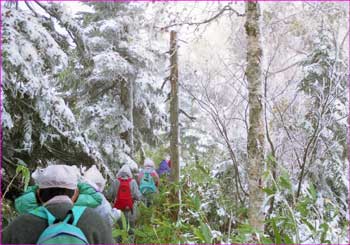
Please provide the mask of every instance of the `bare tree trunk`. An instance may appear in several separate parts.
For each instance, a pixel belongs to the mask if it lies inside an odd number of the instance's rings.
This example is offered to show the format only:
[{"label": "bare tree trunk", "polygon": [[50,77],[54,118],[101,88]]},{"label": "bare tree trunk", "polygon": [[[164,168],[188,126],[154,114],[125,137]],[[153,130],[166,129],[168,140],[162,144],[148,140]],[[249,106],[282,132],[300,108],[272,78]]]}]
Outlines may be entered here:
[{"label": "bare tree trunk", "polygon": [[133,97],[134,91],[133,93],[134,88],[133,79],[129,80],[131,81],[129,82],[124,79],[123,79],[121,83],[121,103],[123,104],[125,111],[125,115],[127,119],[128,119],[132,126],[132,127],[122,134],[121,136],[126,142],[130,149],[129,155],[133,158],[134,156],[134,131],[133,124],[134,126],[133,117]]},{"label": "bare tree trunk", "polygon": [[179,161],[179,111],[178,88],[178,74],[177,51],[177,39],[175,31],[171,31],[170,36],[170,62],[171,68],[170,81],[171,85],[170,108],[170,117],[171,129],[170,152],[172,165],[171,178],[172,182],[178,182],[180,174]]},{"label": "bare tree trunk", "polygon": [[263,202],[264,195],[261,190],[262,182],[262,176],[264,165],[264,142],[265,138],[264,131],[263,115],[262,96],[263,92],[262,88],[261,67],[261,62],[262,52],[260,40],[260,34],[259,23],[260,11],[259,4],[256,2],[250,1],[246,3],[246,19],[245,28],[247,36],[247,65],[246,74],[248,82],[249,98],[249,118],[248,141],[247,149],[248,153],[248,165],[249,187],[249,204],[248,217],[250,225],[263,232],[264,216],[261,210]]},{"label": "bare tree trunk", "polygon": [[[267,116],[267,83],[268,78],[267,73],[266,73],[264,85],[264,117],[266,136],[267,142],[269,143],[270,147],[271,153],[270,153],[274,160],[271,162],[272,166],[270,166],[273,180],[276,181],[277,177],[277,168],[275,159],[276,160],[277,160],[275,147],[269,132],[269,128]],[[270,202],[270,206],[266,215],[267,218],[270,218],[273,211],[274,210],[275,196],[272,196]],[[264,231],[266,231],[267,226],[266,225]]]}]

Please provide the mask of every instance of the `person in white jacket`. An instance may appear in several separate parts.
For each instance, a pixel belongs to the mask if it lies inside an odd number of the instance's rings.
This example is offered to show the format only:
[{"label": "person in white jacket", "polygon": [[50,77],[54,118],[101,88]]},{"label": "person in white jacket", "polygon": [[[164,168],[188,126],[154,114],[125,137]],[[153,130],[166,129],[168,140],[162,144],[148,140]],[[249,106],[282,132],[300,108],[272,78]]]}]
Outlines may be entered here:
[{"label": "person in white jacket", "polygon": [[95,165],[94,165],[84,173],[84,177],[85,181],[93,187],[101,194],[102,199],[102,203],[97,207],[94,210],[113,227],[116,222],[121,216],[121,211],[115,208],[112,208],[110,204],[102,193],[104,189],[106,181],[103,177],[102,175]]}]

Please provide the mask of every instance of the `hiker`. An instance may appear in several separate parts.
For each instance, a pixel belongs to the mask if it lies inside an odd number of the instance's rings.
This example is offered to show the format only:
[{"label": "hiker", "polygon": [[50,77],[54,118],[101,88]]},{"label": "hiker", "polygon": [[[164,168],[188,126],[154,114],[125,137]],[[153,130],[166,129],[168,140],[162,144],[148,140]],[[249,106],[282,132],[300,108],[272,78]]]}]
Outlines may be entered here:
[{"label": "hiker", "polygon": [[143,195],[146,206],[148,207],[152,204],[153,200],[154,193],[158,192],[157,188],[159,184],[159,177],[156,171],[155,172],[155,167],[154,163],[151,159],[147,158],[146,158],[144,162],[144,169],[141,170],[138,176],[138,182],[140,187],[140,191]]},{"label": "hiker", "polygon": [[159,169],[158,167],[157,172],[159,176],[166,175],[168,176],[170,174],[171,168],[171,163],[170,158],[167,154],[164,159],[163,159],[159,165]]},{"label": "hiker", "polygon": [[102,175],[95,165],[94,165],[84,173],[84,180],[93,187],[98,192],[102,199],[102,203],[98,206],[95,209],[96,212],[100,214],[103,219],[107,221],[110,225],[111,226],[113,226],[120,217],[121,215],[121,211],[115,208],[112,209],[111,205],[110,204],[102,193],[104,189],[106,182]]},{"label": "hiker", "polygon": [[136,217],[136,205],[134,205],[134,201],[141,200],[142,196],[138,188],[137,182],[133,179],[131,169],[126,163],[118,172],[116,181],[113,182],[107,195],[109,200],[114,200],[114,208],[119,209],[123,212],[131,228],[135,227]]},{"label": "hiker", "polygon": [[[74,203],[74,206],[83,206],[93,208],[95,208],[102,204],[102,198],[101,193],[97,192],[94,187],[86,181],[81,179],[79,175],[78,186],[79,195],[77,199]],[[37,196],[36,194],[38,190],[38,185],[31,185],[33,186],[28,186],[25,192],[15,199],[15,209],[19,214],[23,214],[28,213],[37,208],[42,204],[37,200]]]},{"label": "hiker", "polygon": [[[111,227],[92,209],[87,207],[78,206],[72,207],[79,194],[77,186],[79,171],[75,166],[59,165],[51,165],[43,169],[38,169],[31,175],[38,187],[37,194],[38,201],[41,205],[29,212],[21,215],[12,222],[3,230],[2,243],[7,244],[41,244],[45,243],[58,244],[76,244],[80,243],[91,244],[109,244],[113,243]],[[56,236],[46,236],[51,232],[55,232]]]}]

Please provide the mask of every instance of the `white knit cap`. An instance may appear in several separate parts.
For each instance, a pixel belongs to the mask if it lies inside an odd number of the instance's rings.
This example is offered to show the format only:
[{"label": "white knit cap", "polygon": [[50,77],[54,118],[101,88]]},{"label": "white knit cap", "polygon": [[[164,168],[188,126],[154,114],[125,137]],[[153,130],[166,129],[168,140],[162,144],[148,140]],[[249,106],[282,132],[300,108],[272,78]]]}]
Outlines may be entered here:
[{"label": "white knit cap", "polygon": [[144,161],[144,166],[147,167],[153,167],[154,169],[155,165],[154,162],[152,162],[154,161],[148,158],[147,157]]},{"label": "white knit cap", "polygon": [[76,166],[60,165],[51,165],[43,169],[37,169],[32,173],[32,177],[37,185],[38,185],[40,189],[51,188],[63,188],[75,190],[77,187],[79,172],[78,168]]},{"label": "white knit cap", "polygon": [[89,181],[91,183],[95,185],[94,187],[97,187],[98,191],[103,191],[105,186],[106,181],[103,177],[99,170],[97,169],[96,165],[93,165],[92,167],[87,170],[84,174],[85,179]]}]

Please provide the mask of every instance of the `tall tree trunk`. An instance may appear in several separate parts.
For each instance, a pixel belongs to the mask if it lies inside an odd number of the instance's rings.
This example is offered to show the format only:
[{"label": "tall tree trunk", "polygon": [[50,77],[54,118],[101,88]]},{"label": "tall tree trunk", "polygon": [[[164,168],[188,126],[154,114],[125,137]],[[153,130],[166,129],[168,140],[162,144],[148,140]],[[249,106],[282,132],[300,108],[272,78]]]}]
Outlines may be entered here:
[{"label": "tall tree trunk", "polygon": [[133,97],[134,91],[133,92],[134,88],[133,80],[135,80],[131,78],[129,82],[124,79],[123,79],[121,83],[121,102],[123,105],[125,109],[125,114],[124,114],[129,121],[132,126],[132,127],[127,130],[126,132],[122,133],[121,138],[125,140],[127,145],[130,149],[129,155],[133,158],[134,156],[134,131],[133,124],[134,126],[133,117],[133,101],[134,95]]},{"label": "tall tree trunk", "polygon": [[261,189],[262,183],[262,176],[264,165],[264,142],[265,138],[264,131],[263,115],[262,96],[263,91],[262,89],[261,66],[262,49],[261,48],[259,23],[260,11],[259,4],[256,2],[250,1],[246,3],[246,19],[245,28],[247,36],[247,65],[246,74],[248,82],[249,98],[249,118],[248,141],[247,147],[248,155],[249,196],[249,205],[248,216],[250,225],[263,232],[264,217],[261,209],[263,202],[264,195]]},{"label": "tall tree trunk", "polygon": [[171,129],[170,152],[172,165],[171,178],[172,182],[178,182],[180,174],[179,161],[179,110],[178,87],[178,78],[177,43],[176,31],[171,31],[170,36],[170,62],[171,68],[170,81],[171,85],[170,108],[170,117]]}]

